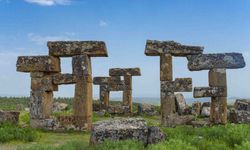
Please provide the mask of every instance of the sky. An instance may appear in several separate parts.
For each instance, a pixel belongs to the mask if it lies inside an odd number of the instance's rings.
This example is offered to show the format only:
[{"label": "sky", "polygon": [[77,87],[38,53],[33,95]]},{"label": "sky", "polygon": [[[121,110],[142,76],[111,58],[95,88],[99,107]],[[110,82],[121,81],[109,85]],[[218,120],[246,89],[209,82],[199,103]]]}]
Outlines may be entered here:
[{"label": "sky", "polygon": [[[16,64],[17,56],[32,55],[48,55],[48,49],[46,45],[47,41],[66,40],[96,40],[105,41],[108,51],[109,57],[100,57],[92,58],[92,68],[93,76],[107,76],[109,68],[119,67],[140,67],[142,76],[138,77],[133,77],[133,97],[160,97],[160,72],[159,57],[153,57],[145,56],[144,52],[147,39],[154,40],[173,40],[182,44],[198,46],[205,46],[204,53],[215,53],[236,52],[243,53],[246,63],[246,67],[242,69],[227,69],[228,93],[228,97],[250,98],[250,66],[250,0],[173,0],[94,0],[0,0],[0,96],[29,96],[30,90],[30,75],[27,73],[16,72]],[[183,57],[174,58],[174,78],[180,78],[191,77],[193,80],[193,87],[202,86],[208,86],[208,71],[204,71],[190,72],[187,68],[187,60]],[[54,93],[55,96],[66,97],[74,97],[74,85],[59,86],[59,91]],[[62,58],[61,60],[63,73],[72,73],[71,58]],[[96,99],[99,94],[99,86],[94,86],[93,94]],[[122,97],[122,92],[112,92],[111,97]],[[190,99],[193,96],[192,92],[187,92],[183,94]]]}]

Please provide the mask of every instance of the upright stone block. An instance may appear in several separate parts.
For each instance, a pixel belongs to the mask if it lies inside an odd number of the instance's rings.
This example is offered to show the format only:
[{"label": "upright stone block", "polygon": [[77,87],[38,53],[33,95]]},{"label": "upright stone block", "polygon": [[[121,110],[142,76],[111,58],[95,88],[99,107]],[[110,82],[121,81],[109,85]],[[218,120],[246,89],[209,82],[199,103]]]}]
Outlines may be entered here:
[{"label": "upright stone block", "polygon": [[109,97],[110,91],[109,93],[108,85],[100,85],[100,98],[101,104],[105,107],[103,108],[107,108],[109,105]]},{"label": "upright stone block", "polygon": [[[78,78],[76,83],[75,86],[75,93],[73,106],[74,114],[75,117],[79,117],[79,119],[83,121],[80,121],[85,123],[83,124],[81,125],[85,127],[90,130],[92,123],[92,102],[93,104],[92,95],[92,82],[90,82],[87,80],[80,79]],[[90,76],[89,78],[91,78]]]},{"label": "upright stone block", "polygon": [[172,56],[169,54],[161,54],[160,57],[160,81],[172,81],[173,79],[172,64]]},{"label": "upright stone block", "polygon": [[86,55],[77,55],[79,56],[74,56],[72,60],[73,76],[74,74],[77,78],[79,77],[88,76],[92,76],[91,62],[90,57],[89,57]]},{"label": "upright stone block", "polygon": [[48,56],[19,56],[16,65],[17,71],[22,72],[59,72],[61,71],[60,64],[60,59],[56,57]]},{"label": "upright stone block", "polygon": [[[227,122],[227,97],[212,97],[211,102],[211,110],[210,121],[217,124],[226,124]],[[212,86],[222,86],[226,88],[227,86],[226,71],[225,69],[213,69],[209,71],[209,85]]]},{"label": "upright stone block", "polygon": [[161,123],[163,126],[167,126],[169,127],[173,125],[173,123],[169,117],[171,117],[171,115],[176,113],[175,97],[174,92],[161,92]]},{"label": "upright stone block", "polygon": [[106,57],[108,56],[106,46],[104,42],[102,41],[58,41],[50,42],[50,40],[47,44],[47,45],[49,49],[49,53],[51,56],[62,57],[70,57],[78,55],[85,55],[85,54],[91,57]]},{"label": "upright stone block", "polygon": [[30,115],[31,119],[46,119],[50,117],[52,111],[53,99],[53,92],[51,91],[47,92],[43,91],[31,91],[30,111]]}]

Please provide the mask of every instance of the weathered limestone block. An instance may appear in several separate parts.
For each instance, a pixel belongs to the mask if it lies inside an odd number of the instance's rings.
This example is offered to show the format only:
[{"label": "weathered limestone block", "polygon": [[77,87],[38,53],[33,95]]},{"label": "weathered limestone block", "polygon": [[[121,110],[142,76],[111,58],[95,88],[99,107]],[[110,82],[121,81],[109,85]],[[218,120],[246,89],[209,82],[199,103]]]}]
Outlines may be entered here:
[{"label": "weathered limestone block", "polygon": [[77,131],[84,131],[89,130],[88,123],[87,125],[84,119],[86,118],[79,116],[58,116],[56,121],[59,123],[59,128],[61,128],[65,130],[65,129]]},{"label": "weathered limestone block", "polygon": [[122,84],[121,81],[121,80],[120,76],[115,76],[111,77],[94,77],[93,82],[93,84],[99,85],[106,84]]},{"label": "weathered limestone block", "polygon": [[145,114],[151,116],[159,114],[158,113],[155,106],[150,104],[145,103],[141,103],[139,104],[138,105],[138,110],[137,114],[140,115],[141,115]]},{"label": "weathered limestone block", "polygon": [[193,121],[195,120],[195,116],[191,115],[186,115],[180,116],[176,113],[174,114],[172,114],[168,115],[167,122],[164,126],[171,127],[176,127],[178,125],[190,125],[192,121]]},{"label": "weathered limestone block", "polygon": [[101,85],[100,88],[100,100],[103,106],[106,107],[109,105],[109,97],[110,93],[108,89],[108,86],[106,85]]},{"label": "weathered limestone block", "polygon": [[69,108],[68,104],[64,103],[56,102],[54,104],[53,102],[52,110],[53,112],[60,111],[64,111],[68,109],[69,109]]},{"label": "weathered limestone block", "polygon": [[[210,113],[211,113],[210,117],[210,121],[213,123],[218,124],[226,124],[227,122],[227,97],[212,97],[211,100],[211,108]],[[220,86],[227,87],[226,69],[211,69],[209,72],[209,86]]]},{"label": "weathered limestone block", "polygon": [[107,112],[110,114],[124,114],[122,115],[126,114],[129,114],[130,113],[130,109],[129,106],[117,105],[109,105],[107,108]]},{"label": "weathered limestone block", "polygon": [[130,110],[131,113],[132,111],[132,90],[124,90],[123,93],[123,105],[125,106],[129,106]]},{"label": "weathered limestone block", "polygon": [[1,111],[0,109],[0,123],[10,122],[11,123],[17,124],[19,119],[19,116],[20,112],[10,111]]},{"label": "weathered limestone block", "polygon": [[201,112],[201,116],[208,117],[210,116],[211,104],[210,102],[204,102],[202,105]]},{"label": "weathered limestone block", "polygon": [[219,87],[220,86],[216,87],[195,87],[194,90],[194,98],[209,97],[226,97],[227,95],[226,91],[227,93],[226,87],[221,87],[223,86]]},{"label": "weathered limestone block", "polygon": [[230,69],[243,68],[245,67],[245,62],[243,57],[241,53],[220,53],[216,54],[204,54],[188,56],[188,67],[190,71],[208,70],[212,69],[217,68],[217,69],[222,68]]},{"label": "weathered limestone block", "polygon": [[49,118],[50,114],[51,115],[53,103],[53,93],[52,91],[48,92],[42,91],[31,91],[30,111],[30,115],[31,119],[44,119]]},{"label": "weathered limestone block", "polygon": [[55,91],[57,88],[55,84],[53,84],[52,80],[52,76],[48,75],[45,75],[47,76],[36,78],[31,78],[31,87],[32,91],[38,91],[36,90],[45,91]]},{"label": "weathered limestone block", "polygon": [[19,56],[16,65],[17,71],[22,72],[59,72],[61,71],[60,64],[60,59],[56,57],[48,56]]},{"label": "weathered limestone block", "polygon": [[140,68],[113,68],[109,70],[109,75],[112,76],[139,76],[141,75]]},{"label": "weathered limestone block", "polygon": [[[87,126],[88,129],[90,129],[92,124],[92,102],[93,104],[92,95],[92,82],[90,82],[87,80],[79,78],[80,79],[77,79],[75,86],[75,93],[73,106],[74,112],[74,116],[77,117],[82,118],[83,120],[83,121],[79,123],[83,123],[83,122],[85,123],[81,125],[83,126]],[[92,77],[90,76],[88,77],[92,79]]]},{"label": "weathered limestone block", "polygon": [[192,46],[182,45],[179,43],[172,41],[161,41],[151,40],[147,40],[145,51],[145,54],[148,56],[158,56],[164,53],[166,54],[170,54],[173,56],[180,56],[195,55],[200,54],[202,53],[204,48],[199,46]]},{"label": "weathered limestone block", "polygon": [[228,120],[233,123],[249,124],[250,122],[250,111],[238,110],[233,110],[235,109],[231,110],[230,109],[229,116]]},{"label": "weathered limestone block", "polygon": [[175,98],[174,92],[161,92],[161,115],[162,119],[161,120],[161,124],[164,126],[172,126],[172,123],[170,119],[169,121],[169,116],[172,114],[176,113],[176,109]]},{"label": "weathered limestone block", "polygon": [[199,116],[201,112],[201,102],[197,102],[199,101],[195,102],[192,104],[192,114],[198,116]]},{"label": "weathered limestone block", "polygon": [[164,92],[191,92],[192,90],[192,78],[176,78],[175,81],[161,81],[161,91]]},{"label": "weathered limestone block", "polygon": [[237,99],[234,104],[235,109],[238,110],[249,111],[250,113],[250,99]]},{"label": "weathered limestone block", "polygon": [[124,76],[124,82],[126,86],[126,90],[132,90],[132,76]]},{"label": "weathered limestone block", "polygon": [[108,87],[109,91],[120,91],[129,90],[128,86],[126,85],[125,85],[124,81],[120,81],[123,83],[121,84],[109,84]]},{"label": "weathered limestone block", "polygon": [[57,85],[68,84],[75,84],[76,82],[76,76],[72,74],[56,74],[52,76],[53,82],[53,83]]},{"label": "weathered limestone block", "polygon": [[172,64],[172,56],[169,54],[161,54],[160,57],[160,81],[172,81],[173,79]]},{"label": "weathered limestone block", "polygon": [[91,61],[90,57],[89,57],[85,54],[86,55],[82,55],[74,56],[72,58],[72,64],[73,76],[74,74],[77,78],[80,77],[80,78],[84,76],[92,76]]},{"label": "weathered limestone block", "polygon": [[175,94],[176,108],[177,111],[179,115],[182,115],[185,111],[188,106],[187,105],[184,97],[183,94],[179,93],[177,94]]},{"label": "weathered limestone block", "polygon": [[47,45],[49,49],[49,53],[51,56],[64,57],[71,57],[73,56],[86,54],[91,57],[106,57],[108,56],[106,46],[104,42],[102,41],[60,41],[50,42],[50,40],[47,44]]},{"label": "weathered limestone block", "polygon": [[162,133],[158,127],[148,127],[145,120],[136,118],[134,119],[128,118],[130,119],[116,119],[101,121],[95,123],[92,129],[90,140],[90,144],[94,145],[97,144],[102,143],[103,141],[108,139],[113,141],[126,140],[132,139],[133,140],[137,140],[142,142],[146,145],[156,143],[165,140],[166,136],[164,133]]}]

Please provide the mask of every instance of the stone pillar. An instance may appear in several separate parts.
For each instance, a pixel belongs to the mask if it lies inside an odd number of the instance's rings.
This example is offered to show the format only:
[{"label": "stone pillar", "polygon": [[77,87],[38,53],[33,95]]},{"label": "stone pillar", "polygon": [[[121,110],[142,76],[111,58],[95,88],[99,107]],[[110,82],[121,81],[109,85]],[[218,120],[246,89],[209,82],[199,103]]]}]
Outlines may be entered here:
[{"label": "stone pillar", "polygon": [[100,95],[101,107],[105,108],[104,109],[108,107],[109,105],[109,97],[110,93],[108,89],[108,86],[106,85],[100,85]]},{"label": "stone pillar", "polygon": [[[171,123],[170,123],[168,118],[170,115],[175,113],[176,111],[175,101],[175,97],[174,92],[166,92],[162,87],[164,86],[161,86],[161,114],[162,118],[161,120],[161,124],[165,126],[170,126]],[[165,83],[161,81],[171,81],[173,80],[172,63],[172,56],[169,54],[164,54],[164,53],[160,55],[160,78],[161,84],[163,84]]]},{"label": "stone pillar", "polygon": [[124,80],[126,87],[126,88],[123,92],[123,105],[128,106],[129,106],[130,110],[131,113],[132,111],[132,106],[133,108],[132,99],[132,76],[124,76]]},{"label": "stone pillar", "polygon": [[86,55],[79,55],[73,57],[72,62],[73,69],[73,73],[76,77],[75,94],[73,106],[74,112],[74,116],[78,118],[79,118],[79,122],[85,123],[80,125],[83,126],[90,130],[92,125],[92,99],[92,84],[91,67],[91,63],[90,59],[91,58]]},{"label": "stone pillar", "polygon": [[[211,98],[211,110],[210,121],[216,124],[226,124],[227,122],[227,98],[226,96],[222,97],[217,96]],[[214,87],[224,87],[225,91],[224,89],[225,94],[223,95],[227,95],[227,82],[226,73],[226,69],[211,69],[209,72],[209,86]]]}]

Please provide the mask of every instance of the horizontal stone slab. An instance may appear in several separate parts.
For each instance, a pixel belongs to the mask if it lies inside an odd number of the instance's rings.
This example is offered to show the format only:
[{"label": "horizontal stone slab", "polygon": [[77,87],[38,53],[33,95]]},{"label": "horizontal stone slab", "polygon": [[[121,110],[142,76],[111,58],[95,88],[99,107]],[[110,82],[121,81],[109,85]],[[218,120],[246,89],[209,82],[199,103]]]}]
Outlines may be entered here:
[{"label": "horizontal stone slab", "polygon": [[92,76],[91,60],[90,57],[89,57],[85,54],[86,55],[82,55],[74,56],[72,58],[72,69],[73,74],[77,76],[77,77],[88,76]]},{"label": "horizontal stone slab", "polygon": [[93,82],[93,83],[97,85],[112,84],[121,84],[121,80],[120,76],[114,76],[112,77],[94,77]]},{"label": "horizontal stone slab", "polygon": [[56,57],[48,56],[19,56],[17,60],[16,67],[17,71],[22,72],[59,72],[61,71],[60,64],[60,59]]},{"label": "horizontal stone slab", "polygon": [[109,75],[112,76],[141,76],[140,68],[113,68],[109,69]]},{"label": "horizontal stone slab", "polygon": [[159,56],[162,54],[170,54],[173,56],[180,56],[195,55],[203,53],[203,51],[204,47],[196,46],[191,46],[183,45],[179,43],[172,41],[161,41],[151,40],[147,40],[145,51],[145,55],[150,56]]},{"label": "horizontal stone slab", "polygon": [[125,85],[124,80],[123,82],[122,80],[123,84],[109,84],[108,87],[109,91],[118,91],[131,90],[131,88],[130,90],[128,85]]},{"label": "horizontal stone slab", "polygon": [[58,89],[57,85],[53,84],[52,80],[52,76],[51,75],[47,75],[43,77],[32,77],[31,80],[31,87],[32,91],[38,91],[36,90],[45,91],[57,91]]},{"label": "horizontal stone slab", "polygon": [[211,70],[210,69],[218,68],[233,69],[240,68],[244,68],[246,64],[245,63],[244,59],[241,53],[218,53],[216,54],[203,54],[190,56],[186,57],[188,58],[188,67],[190,71]]},{"label": "horizontal stone slab", "polygon": [[55,42],[49,41],[47,44],[47,45],[49,49],[49,53],[51,56],[64,57],[71,57],[77,55],[81,55],[86,54],[91,57],[107,57],[108,55],[105,43],[102,41],[53,41]]},{"label": "horizontal stone slab", "polygon": [[57,85],[68,84],[75,84],[76,82],[76,76],[75,76],[72,74],[57,74],[53,75],[53,83]]},{"label": "horizontal stone slab", "polygon": [[192,78],[176,78],[175,81],[161,81],[161,92],[165,92],[163,93],[170,92],[191,92],[192,90]]},{"label": "horizontal stone slab", "polygon": [[226,87],[195,87],[194,90],[194,98],[210,97],[225,97],[227,96]]}]

